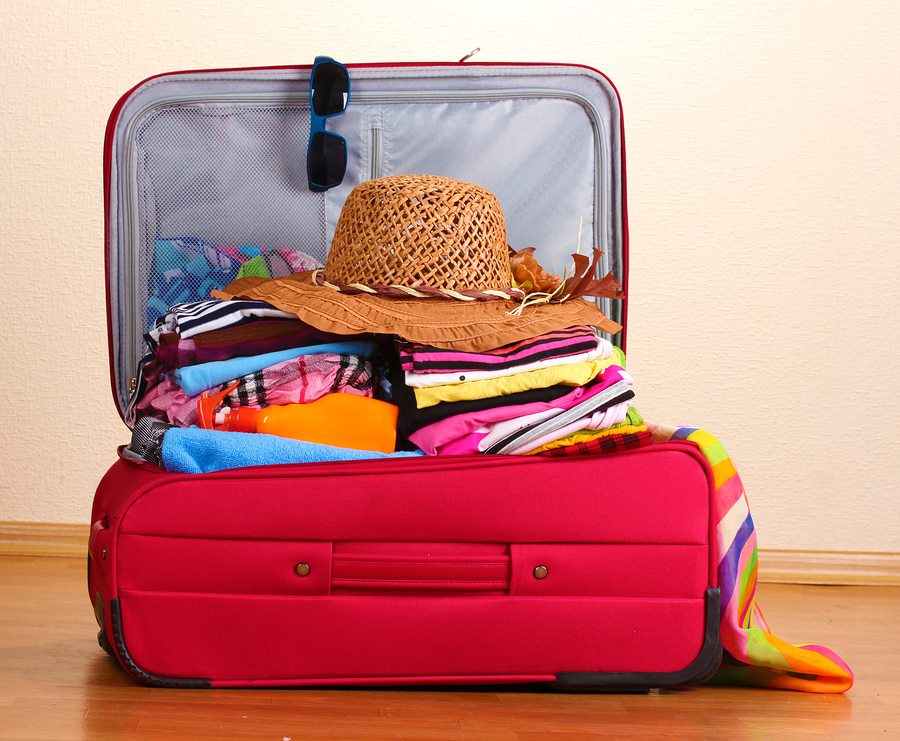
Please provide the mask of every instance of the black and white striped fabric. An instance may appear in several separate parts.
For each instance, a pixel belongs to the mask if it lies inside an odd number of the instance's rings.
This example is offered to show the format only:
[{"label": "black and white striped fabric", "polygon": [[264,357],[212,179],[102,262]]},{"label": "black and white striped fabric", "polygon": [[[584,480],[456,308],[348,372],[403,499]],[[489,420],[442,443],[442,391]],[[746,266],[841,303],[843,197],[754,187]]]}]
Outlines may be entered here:
[{"label": "black and white striped fabric", "polygon": [[602,391],[559,414],[554,416],[547,420],[516,431],[488,448],[484,453],[495,454],[507,454],[511,451],[524,445],[531,441],[561,428],[592,413],[604,410],[612,406],[634,398],[634,392],[630,389],[630,379],[618,381]]},{"label": "black and white striped fabric", "polygon": [[278,309],[265,302],[239,299],[226,301],[212,300],[178,304],[171,307],[164,321],[174,323],[172,329],[177,332],[180,338],[187,339],[199,334],[238,324],[256,318],[273,318],[296,319],[296,315]]}]

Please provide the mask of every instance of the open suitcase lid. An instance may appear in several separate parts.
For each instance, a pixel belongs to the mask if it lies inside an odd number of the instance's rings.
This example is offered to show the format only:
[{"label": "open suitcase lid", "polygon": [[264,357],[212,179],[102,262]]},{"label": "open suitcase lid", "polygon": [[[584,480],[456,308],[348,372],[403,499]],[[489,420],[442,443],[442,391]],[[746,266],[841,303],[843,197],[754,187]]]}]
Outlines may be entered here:
[{"label": "open suitcase lid", "polygon": [[[324,262],[340,209],[349,191],[363,180],[392,174],[421,173],[446,176],[482,185],[497,194],[505,214],[509,241],[514,250],[534,245],[540,263],[553,273],[562,274],[580,238],[583,251],[597,245],[604,252],[601,274],[611,270],[627,288],[627,236],[623,130],[620,102],[613,84],[598,71],[577,65],[488,63],[350,64],[351,98],[345,114],[328,119],[328,128],[347,138],[349,163],[342,185],[322,193],[308,190],[306,157],[309,128],[309,66],[180,72],[148,78],[123,96],[112,111],[107,127],[104,154],[108,331],[112,390],[121,415],[144,347],[143,335],[170,303],[204,297],[234,278],[241,248],[277,249],[296,258],[299,252]],[[604,313],[625,325],[626,302],[600,300]]]}]

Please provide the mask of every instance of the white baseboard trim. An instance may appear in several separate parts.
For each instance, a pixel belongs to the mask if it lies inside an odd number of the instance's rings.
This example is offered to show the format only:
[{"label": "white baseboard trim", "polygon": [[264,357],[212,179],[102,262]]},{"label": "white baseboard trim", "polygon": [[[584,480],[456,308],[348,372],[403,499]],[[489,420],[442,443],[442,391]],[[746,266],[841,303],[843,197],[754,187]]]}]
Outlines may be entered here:
[{"label": "white baseboard trim", "polygon": [[[759,581],[766,583],[779,583],[825,585],[857,585],[900,586],[900,553],[876,552],[808,551],[774,549],[763,549],[759,555]],[[25,556],[86,557],[89,528],[87,524],[41,523],[0,521],[0,556]]]}]

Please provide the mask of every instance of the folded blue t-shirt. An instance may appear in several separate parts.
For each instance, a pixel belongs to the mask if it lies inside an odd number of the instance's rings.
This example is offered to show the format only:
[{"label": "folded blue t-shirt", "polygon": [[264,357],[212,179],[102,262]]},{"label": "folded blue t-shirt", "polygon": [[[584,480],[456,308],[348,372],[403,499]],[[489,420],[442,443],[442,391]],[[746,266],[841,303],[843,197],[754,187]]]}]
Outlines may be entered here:
[{"label": "folded blue t-shirt", "polygon": [[176,428],[165,431],[162,447],[162,460],[166,471],[189,473],[203,473],[241,467],[291,463],[304,463],[398,457],[413,457],[425,455],[420,451],[410,452],[403,451],[387,454],[378,452],[343,448],[297,440],[259,433],[248,433],[201,429],[196,427]]},{"label": "folded blue t-shirt", "polygon": [[316,345],[273,352],[252,356],[238,357],[227,360],[216,361],[180,368],[174,372],[175,378],[188,397],[195,396],[203,391],[288,360],[311,354],[328,353],[356,355],[365,358],[370,357],[374,349],[373,342],[357,341],[349,341]]}]

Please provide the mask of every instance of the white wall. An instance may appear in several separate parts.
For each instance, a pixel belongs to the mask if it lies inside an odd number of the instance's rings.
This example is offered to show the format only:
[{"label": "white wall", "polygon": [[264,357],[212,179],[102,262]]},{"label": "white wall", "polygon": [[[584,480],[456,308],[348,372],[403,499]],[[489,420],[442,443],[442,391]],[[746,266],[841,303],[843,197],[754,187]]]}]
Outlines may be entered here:
[{"label": "white wall", "polygon": [[106,116],[120,94],[150,73],[192,68],[308,63],[320,52],[348,62],[455,60],[478,45],[481,60],[581,62],[610,74],[622,93],[625,110],[632,254],[630,366],[638,381],[640,408],[651,419],[704,426],[724,440],[743,474],[764,547],[900,551],[898,416],[898,171],[900,167],[900,64],[896,43],[900,4],[892,2],[821,3],[735,2],[650,3],[596,2],[347,2],[326,4],[283,1],[33,2],[2,0],[0,26],[0,239],[3,243],[0,282],[3,475],[0,481],[0,519],[86,522],[93,489],[127,434],[115,413],[108,386],[103,292],[101,146]]}]

